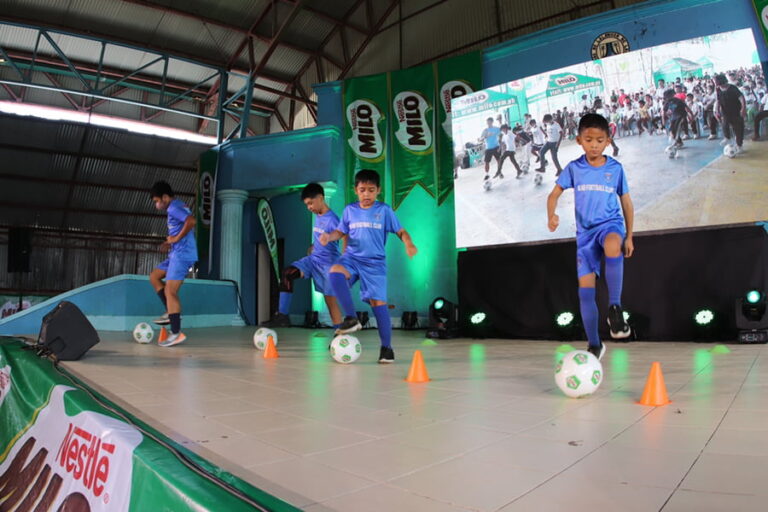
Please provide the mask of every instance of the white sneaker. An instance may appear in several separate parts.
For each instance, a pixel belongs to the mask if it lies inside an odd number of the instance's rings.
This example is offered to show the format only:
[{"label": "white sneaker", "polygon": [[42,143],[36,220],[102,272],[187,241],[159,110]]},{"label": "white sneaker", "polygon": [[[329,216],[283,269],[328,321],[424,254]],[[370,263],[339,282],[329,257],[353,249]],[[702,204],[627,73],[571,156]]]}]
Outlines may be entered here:
[{"label": "white sneaker", "polygon": [[158,325],[169,325],[170,323],[169,316],[167,312],[161,316],[152,321],[154,323]]},{"label": "white sneaker", "polygon": [[743,154],[745,151],[742,146],[737,146],[736,149],[736,154]]},{"label": "white sneaker", "polygon": [[171,333],[165,341],[157,343],[160,347],[168,347],[176,345],[181,343],[185,341],[186,337],[183,333],[179,332],[180,333]]},{"label": "white sneaker", "polygon": [[731,140],[728,138],[724,138],[720,141],[720,145],[723,146],[725,146],[731,143]]},{"label": "white sneaker", "polygon": [[708,140],[716,140],[717,138],[717,136],[713,134],[708,137]]}]

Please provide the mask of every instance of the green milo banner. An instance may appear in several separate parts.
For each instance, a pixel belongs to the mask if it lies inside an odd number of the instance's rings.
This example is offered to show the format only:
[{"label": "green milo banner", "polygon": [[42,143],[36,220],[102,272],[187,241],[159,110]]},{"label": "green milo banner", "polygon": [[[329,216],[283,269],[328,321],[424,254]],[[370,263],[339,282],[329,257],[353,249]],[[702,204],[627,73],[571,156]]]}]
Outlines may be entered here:
[{"label": "green milo banner", "polygon": [[257,208],[257,214],[265,234],[277,281],[279,284],[281,274],[279,264],[279,258],[275,224],[270,205],[267,199],[261,198],[258,203]]},{"label": "green milo banner", "polygon": [[418,67],[389,73],[389,84],[390,128],[392,139],[391,177],[392,181],[392,207],[396,210],[415,185],[421,185],[431,196],[436,197],[434,117],[434,79],[431,63]]},{"label": "green milo banner", "polygon": [[[379,173],[383,187],[386,175],[387,163],[387,78],[386,74],[369,76],[349,79],[344,82],[343,99],[345,118],[344,136],[345,140],[345,159],[347,183],[346,195],[347,203],[356,201],[354,190],[354,174],[361,169],[372,169]],[[378,199],[385,201],[383,190]]]},{"label": "green milo banner", "polygon": [[758,19],[760,20],[760,24],[766,43],[768,43],[768,0],[753,0],[754,5]]},{"label": "green milo banner", "polygon": [[7,512],[90,512],[202,511],[209,510],[234,512],[249,511],[295,511],[300,510],[229,474],[175,443],[92,392],[65,371],[56,369],[52,362],[24,349],[22,341],[7,338],[0,340],[0,510]]},{"label": "green milo banner", "polygon": [[217,166],[218,152],[210,150],[203,153],[200,157],[198,163],[198,181],[196,195],[196,226],[195,233],[198,250],[198,257],[199,261],[209,261],[210,241],[213,217],[213,207],[215,191],[215,179]]},{"label": "green milo banner", "polygon": [[454,156],[452,133],[452,120],[451,100],[481,89],[482,85],[482,68],[481,53],[477,51],[455,57],[442,60],[433,64],[435,93],[437,97],[437,139],[436,143],[437,159],[436,176],[438,204],[442,204],[448,196],[453,188]]}]

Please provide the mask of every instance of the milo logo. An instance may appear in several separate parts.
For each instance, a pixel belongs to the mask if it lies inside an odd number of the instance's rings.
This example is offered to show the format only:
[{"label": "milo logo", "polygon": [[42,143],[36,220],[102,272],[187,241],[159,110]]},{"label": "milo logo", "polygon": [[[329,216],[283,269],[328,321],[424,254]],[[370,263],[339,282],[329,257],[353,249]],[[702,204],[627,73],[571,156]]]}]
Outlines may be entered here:
[{"label": "milo logo", "polygon": [[580,385],[581,383],[577,376],[570,376],[566,379],[566,383],[567,387],[573,390],[577,389]]},{"label": "milo logo", "polygon": [[11,512],[31,511],[40,512],[65,511],[69,512],[112,511],[128,511],[130,503],[133,463],[133,452],[142,441],[143,435],[132,426],[110,417],[91,411],[83,411],[73,416],[67,415],[63,395],[74,388],[60,385],[53,389],[49,404],[41,410],[34,424],[11,446],[0,466],[0,510]]},{"label": "milo logo", "polygon": [[443,84],[439,93],[439,101],[446,116],[442,126],[445,133],[450,137],[452,137],[452,130],[451,115],[452,111],[451,102],[455,99],[474,92],[470,85],[463,81],[452,80]]},{"label": "milo logo", "polygon": [[596,386],[600,383],[601,377],[601,372],[597,370],[595,370],[591,378],[592,383]]},{"label": "milo logo", "polygon": [[393,107],[399,127],[395,133],[398,142],[406,149],[412,152],[421,153],[428,152],[432,147],[432,133],[428,123],[427,112],[431,107],[424,97],[419,93],[411,91],[404,91],[397,94],[393,101]]},{"label": "milo logo", "polygon": [[199,191],[201,199],[199,209],[199,213],[201,220],[204,225],[209,226],[211,222],[212,214],[213,192],[213,178],[209,172],[203,172],[200,178]]},{"label": "milo logo", "polygon": [[578,79],[575,75],[565,75],[567,76],[560,77],[556,79],[555,78],[555,83],[559,86],[564,86],[570,84],[575,83],[579,80]]},{"label": "milo logo", "polygon": [[384,144],[379,128],[379,122],[384,119],[381,112],[375,104],[367,100],[361,99],[354,101],[348,105],[346,111],[347,121],[353,134],[348,140],[349,145],[359,158],[370,161],[377,161],[384,158]]}]

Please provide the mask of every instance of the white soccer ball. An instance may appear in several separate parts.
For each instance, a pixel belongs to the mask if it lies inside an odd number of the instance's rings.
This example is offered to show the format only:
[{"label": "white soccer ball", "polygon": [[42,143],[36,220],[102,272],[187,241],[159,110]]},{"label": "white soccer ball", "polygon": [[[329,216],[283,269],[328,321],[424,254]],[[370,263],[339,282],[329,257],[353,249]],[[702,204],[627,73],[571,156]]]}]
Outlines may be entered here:
[{"label": "white soccer ball", "polygon": [[542,184],[543,180],[543,175],[540,173],[536,173],[534,179],[534,181],[535,185],[539,185]]},{"label": "white soccer ball", "polygon": [[492,188],[492,184],[490,179],[486,179],[485,181],[484,179],[483,186],[484,190],[488,191]]},{"label": "white soccer ball", "polygon": [[362,349],[360,342],[356,337],[347,334],[343,334],[335,337],[332,341],[330,347],[330,351],[331,355],[335,361],[344,364],[349,364],[355,362],[360,356]]},{"label": "white soccer ball", "polygon": [[153,340],[154,336],[154,331],[150,325],[145,322],[143,322],[136,325],[133,331],[133,337],[136,342],[143,344],[149,343]]},{"label": "white soccer ball", "polygon": [[265,350],[268,342],[268,338],[271,336],[276,347],[278,343],[278,338],[277,334],[274,330],[264,327],[260,327],[255,331],[253,338],[254,346],[259,350]]},{"label": "white soccer ball", "polygon": [[593,394],[598,388],[602,382],[603,378],[603,369],[601,363],[594,355],[587,351],[581,350],[576,350],[566,354],[560,362],[556,365],[555,372],[555,382],[564,394],[572,398],[579,398]]},{"label": "white soccer ball", "polygon": [[673,159],[677,157],[677,153],[678,149],[673,145],[669,145],[665,150],[665,152],[670,159]]},{"label": "white soccer ball", "polygon": [[733,144],[728,144],[724,146],[723,150],[723,154],[729,158],[734,158],[737,154],[737,147]]}]

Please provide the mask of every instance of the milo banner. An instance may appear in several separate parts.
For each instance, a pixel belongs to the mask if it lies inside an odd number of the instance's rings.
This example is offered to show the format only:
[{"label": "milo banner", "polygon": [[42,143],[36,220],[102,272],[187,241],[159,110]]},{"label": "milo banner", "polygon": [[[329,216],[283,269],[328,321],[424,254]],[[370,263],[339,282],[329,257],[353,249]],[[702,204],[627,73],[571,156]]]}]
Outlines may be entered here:
[{"label": "milo banner", "polygon": [[198,258],[201,262],[206,261],[210,262],[209,255],[213,216],[213,205],[215,194],[215,179],[217,166],[218,152],[210,150],[201,155],[198,162],[198,178],[196,196],[196,221],[195,233],[198,252]]},{"label": "milo banner", "polygon": [[[387,87],[387,78],[385,74],[348,79],[344,81],[343,100],[345,115],[344,138],[346,142],[345,147],[346,183],[347,181],[346,197],[347,203],[356,201],[354,190],[354,174],[361,169],[372,169],[379,173],[383,187],[386,175],[387,163]],[[385,196],[383,192],[378,199],[385,201]]]},{"label": "milo banner", "polygon": [[768,0],[753,0],[757,16],[760,21],[760,25],[766,42],[768,45]]},{"label": "milo banner", "polygon": [[276,280],[280,281],[279,255],[277,242],[276,229],[270,205],[267,199],[263,198],[259,200],[257,207],[257,214],[263,228],[275,272]]},{"label": "milo banner", "polygon": [[448,196],[453,188],[454,156],[451,122],[452,117],[451,106],[451,100],[480,89],[482,85],[482,68],[481,53],[477,51],[459,56],[442,60],[433,64],[438,107],[436,117],[438,127],[437,132],[436,148],[437,156],[436,179],[438,204],[442,204]]},{"label": "milo banner", "polygon": [[229,474],[175,443],[91,391],[64,370],[57,370],[50,361],[24,349],[21,341],[3,338],[0,342],[0,510],[10,512],[33,511],[37,512],[76,511],[120,512],[225,510],[234,512],[260,510],[293,511],[297,509]]},{"label": "milo banner", "polygon": [[396,210],[415,185],[421,185],[432,197],[436,196],[434,117],[434,80],[431,64],[389,73],[389,83],[390,129],[392,137],[392,153],[391,174],[393,191],[392,206]]}]

